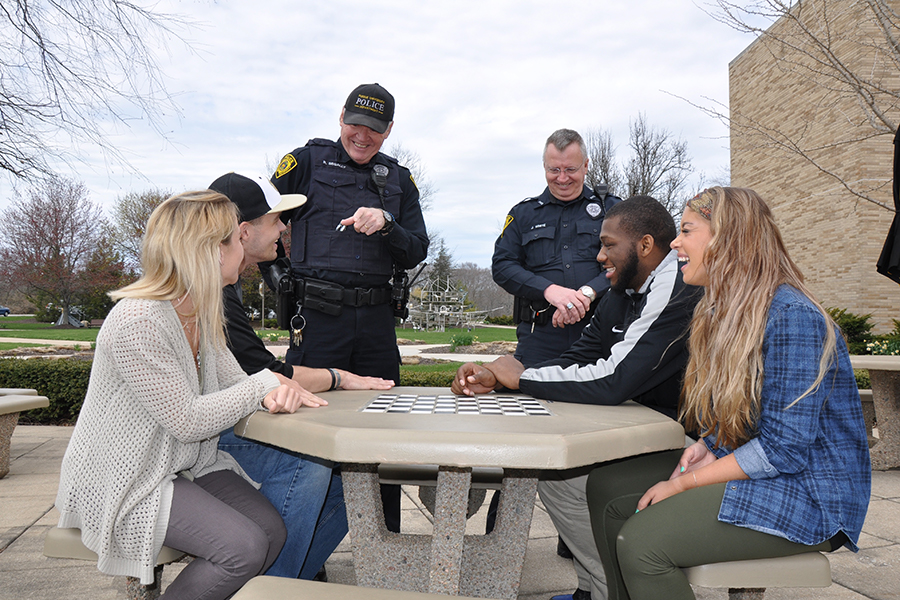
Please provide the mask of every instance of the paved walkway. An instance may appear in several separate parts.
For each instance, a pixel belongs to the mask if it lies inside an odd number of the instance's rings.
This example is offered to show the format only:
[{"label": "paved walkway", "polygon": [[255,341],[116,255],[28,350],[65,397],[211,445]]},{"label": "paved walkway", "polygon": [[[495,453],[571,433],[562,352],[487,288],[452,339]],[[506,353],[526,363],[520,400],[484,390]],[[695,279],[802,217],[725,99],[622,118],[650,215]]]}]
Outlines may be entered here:
[{"label": "paved walkway", "polygon": [[[53,505],[57,488],[59,468],[72,427],[22,426],[16,428],[12,440],[10,473],[0,481],[0,600],[57,600],[61,598],[124,599],[124,579],[104,576],[97,571],[94,564],[75,560],[49,559],[42,555],[42,542],[47,531],[56,524],[58,517]],[[900,600],[900,470],[873,473],[872,500],[860,544],[862,551],[856,555],[843,549],[830,556],[834,585],[825,589],[771,590],[765,596],[770,600]],[[530,534],[519,599],[546,600],[552,595],[571,592],[576,583],[571,563],[556,556],[556,533],[542,505],[538,501]],[[415,533],[430,533],[431,523],[413,488],[404,486],[403,509],[403,530]],[[349,544],[346,538],[326,565],[330,580],[337,583],[355,584]],[[484,531],[485,507],[469,521],[469,533],[477,534]],[[699,600],[726,600],[726,590],[698,589]],[[166,568],[165,586],[183,565],[176,564]]]}]

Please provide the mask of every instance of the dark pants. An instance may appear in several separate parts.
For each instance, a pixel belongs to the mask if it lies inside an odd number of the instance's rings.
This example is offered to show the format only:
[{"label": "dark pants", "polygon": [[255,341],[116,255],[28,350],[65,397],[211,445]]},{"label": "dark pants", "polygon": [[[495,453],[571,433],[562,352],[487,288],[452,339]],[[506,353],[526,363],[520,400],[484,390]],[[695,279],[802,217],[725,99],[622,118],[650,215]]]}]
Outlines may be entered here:
[{"label": "dark pants", "polygon": [[164,544],[174,549],[185,552],[196,557],[168,587],[162,597],[168,600],[194,599],[215,600],[228,598],[253,577],[266,571],[276,559],[286,539],[286,531],[283,521],[271,503],[248,482],[233,471],[225,470],[211,473],[191,481],[180,476],[175,479],[172,501]]},{"label": "dark pants", "polygon": [[637,502],[651,486],[669,477],[684,450],[678,450],[640,456],[604,464],[591,472],[586,486],[593,533],[606,575],[610,600],[639,600],[665,598],[671,600],[693,600],[695,596],[681,568],[720,562],[787,556],[812,551],[832,551],[831,540],[815,546],[795,543],[780,537],[717,521],[726,483],[710,485],[684,491],[635,513]]},{"label": "dark pants", "polygon": [[[392,308],[387,304],[358,307],[344,306],[341,315],[334,316],[304,307],[302,315],[306,320],[302,343],[298,347],[292,343],[285,359],[286,363],[317,368],[338,368],[363,376],[372,376],[391,380],[399,384],[400,356],[396,341],[395,324]],[[381,489],[386,525],[389,531],[400,532],[400,505],[401,491],[399,485],[383,485]]]}]

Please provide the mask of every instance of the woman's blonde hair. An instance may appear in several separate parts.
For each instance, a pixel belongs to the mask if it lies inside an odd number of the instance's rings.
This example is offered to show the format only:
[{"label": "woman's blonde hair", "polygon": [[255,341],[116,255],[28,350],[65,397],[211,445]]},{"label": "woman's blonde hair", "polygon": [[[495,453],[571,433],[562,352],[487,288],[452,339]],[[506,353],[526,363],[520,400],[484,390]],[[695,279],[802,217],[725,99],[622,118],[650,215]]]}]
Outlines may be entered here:
[{"label": "woman's blonde hair", "polygon": [[236,207],[225,195],[208,190],[182,193],[169,198],[153,211],[148,222],[142,244],[141,260],[143,276],[135,282],[109,294],[112,299],[135,298],[158,300],[177,300],[189,293],[194,307],[190,316],[196,316],[201,338],[221,346],[225,346],[220,244],[229,244],[239,214]]},{"label": "woman's blonde hair", "polygon": [[705,250],[703,260],[708,280],[704,297],[697,305],[691,325],[689,343],[690,354],[682,395],[681,416],[688,428],[697,425],[702,436],[715,432],[718,444],[735,448],[753,438],[759,417],[763,376],[762,346],[770,303],[779,285],[787,284],[796,288],[809,298],[824,316],[827,325],[817,380],[789,406],[813,391],[820,385],[833,360],[836,341],[833,321],[803,283],[803,276],[788,254],[770,209],[758,194],[749,189],[712,187],[688,202],[687,206],[710,222],[712,237]]}]

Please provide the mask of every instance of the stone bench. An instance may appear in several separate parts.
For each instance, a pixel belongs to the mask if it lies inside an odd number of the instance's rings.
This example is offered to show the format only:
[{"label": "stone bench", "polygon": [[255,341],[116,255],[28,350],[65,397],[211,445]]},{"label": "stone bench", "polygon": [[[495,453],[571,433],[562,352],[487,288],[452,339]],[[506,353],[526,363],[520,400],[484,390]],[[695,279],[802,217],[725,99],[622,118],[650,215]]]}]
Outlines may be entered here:
[{"label": "stone bench", "polygon": [[785,557],[717,563],[682,569],[692,585],[715,588],[728,588],[729,600],[763,600],[766,588],[828,587],[832,584],[830,564],[826,556],[819,552],[811,552]]},{"label": "stone bench", "polygon": [[36,390],[19,388],[0,388],[0,478],[5,477],[9,471],[10,461],[10,447],[12,434],[18,421],[19,413],[31,409],[49,407],[49,401],[46,397],[37,395]]},{"label": "stone bench", "polygon": [[[96,563],[98,559],[97,555],[82,543],[80,530],[75,528],[52,528],[45,537],[43,554],[48,557],[69,559],[86,560]],[[126,577],[126,596],[131,600],[151,600],[160,597],[160,585],[164,565],[181,559],[186,555],[182,552],[163,546],[157,559],[157,564],[154,575],[154,583],[146,586],[140,584],[140,579],[132,577]]]},{"label": "stone bench", "polygon": [[[448,600],[447,595],[362,587],[339,584],[266,576],[259,576],[252,579],[232,597],[232,600],[299,600],[304,599],[331,600]],[[454,596],[459,600],[474,600],[476,599],[460,596]]]}]

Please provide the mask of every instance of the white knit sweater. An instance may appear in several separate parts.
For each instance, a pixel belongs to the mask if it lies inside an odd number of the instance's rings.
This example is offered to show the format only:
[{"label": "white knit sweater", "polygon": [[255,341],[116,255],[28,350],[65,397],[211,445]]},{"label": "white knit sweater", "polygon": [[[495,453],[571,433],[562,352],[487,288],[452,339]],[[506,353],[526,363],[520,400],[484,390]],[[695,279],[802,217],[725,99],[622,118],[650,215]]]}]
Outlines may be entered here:
[{"label": "white knit sweater", "polygon": [[229,350],[206,345],[202,350],[202,377],[198,377],[195,360],[175,310],[169,301],[123,299],[112,309],[99,332],[88,391],[62,465],[56,506],[60,513],[59,528],[80,527],[83,543],[99,555],[98,568],[106,574],[139,577],[144,584],[152,583],[154,563],[165,538],[176,474],[185,470],[195,477],[229,468],[247,477],[230,455],[217,450],[218,433],[259,407],[261,399],[279,383],[268,369],[247,377]]}]

